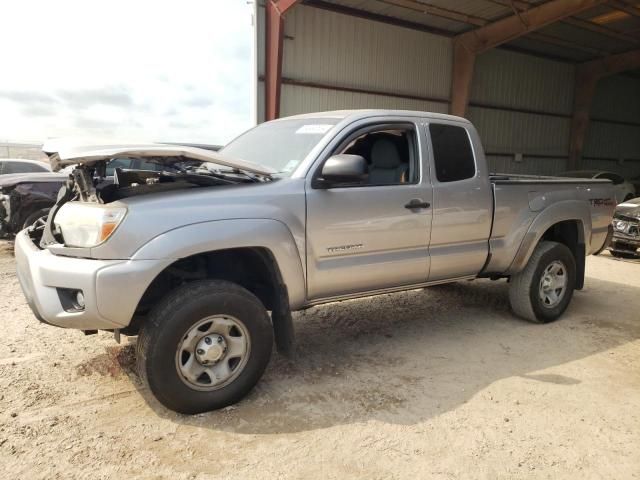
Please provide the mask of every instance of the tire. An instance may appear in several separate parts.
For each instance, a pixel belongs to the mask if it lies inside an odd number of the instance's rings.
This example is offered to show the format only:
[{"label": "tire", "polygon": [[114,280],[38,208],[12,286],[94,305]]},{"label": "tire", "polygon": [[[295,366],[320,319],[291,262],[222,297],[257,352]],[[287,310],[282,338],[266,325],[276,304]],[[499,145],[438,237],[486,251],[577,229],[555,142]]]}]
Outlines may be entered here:
[{"label": "tire", "polygon": [[[235,403],[244,397],[256,384],[262,376],[271,356],[273,341],[273,331],[267,311],[258,298],[247,290],[231,282],[215,280],[203,280],[186,284],[170,293],[151,312],[141,328],[137,344],[136,357],[138,372],[158,401],[166,407],[179,413],[194,414],[221,408]],[[240,336],[233,337],[233,326],[227,333],[220,334],[228,342],[240,339],[247,342],[246,354],[236,366],[229,380],[215,387],[208,374],[199,375],[198,380],[187,379],[183,371],[189,365],[204,369],[195,352],[203,352],[199,347],[205,339],[201,331],[208,329],[206,322],[211,318],[220,321],[236,323]],[[228,368],[232,360],[224,356],[214,365],[209,365],[212,369],[227,363]],[[184,345],[196,341],[192,359]],[[229,343],[229,352],[234,347]],[[186,339],[191,335],[195,340]]]},{"label": "tire", "polygon": [[[547,323],[555,320],[561,316],[568,306],[571,300],[575,286],[576,276],[576,266],[574,256],[566,245],[550,241],[541,241],[536,247],[524,270],[512,276],[510,280],[509,295],[510,304],[514,313],[521,318],[538,323]],[[561,294],[555,294],[558,298],[558,302],[549,304],[541,298],[541,291],[546,269],[553,267],[562,267],[558,272],[558,278],[563,272],[562,279],[566,282]],[[551,293],[559,291],[551,289]]]},{"label": "tire", "polygon": [[23,223],[21,230],[25,229],[29,227],[35,223],[38,219],[47,215],[48,215],[50,208],[44,208],[36,211],[27,216]]}]

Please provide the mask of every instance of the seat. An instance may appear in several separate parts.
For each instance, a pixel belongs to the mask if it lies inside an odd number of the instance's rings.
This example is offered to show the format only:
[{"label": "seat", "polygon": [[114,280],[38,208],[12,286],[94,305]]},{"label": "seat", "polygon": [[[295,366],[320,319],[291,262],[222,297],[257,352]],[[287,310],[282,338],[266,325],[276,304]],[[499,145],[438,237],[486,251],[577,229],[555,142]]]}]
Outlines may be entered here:
[{"label": "seat", "polygon": [[369,184],[379,185],[405,183],[408,176],[408,164],[401,161],[401,158],[397,147],[393,141],[387,138],[381,138],[376,140],[371,149],[371,165],[369,169]]}]

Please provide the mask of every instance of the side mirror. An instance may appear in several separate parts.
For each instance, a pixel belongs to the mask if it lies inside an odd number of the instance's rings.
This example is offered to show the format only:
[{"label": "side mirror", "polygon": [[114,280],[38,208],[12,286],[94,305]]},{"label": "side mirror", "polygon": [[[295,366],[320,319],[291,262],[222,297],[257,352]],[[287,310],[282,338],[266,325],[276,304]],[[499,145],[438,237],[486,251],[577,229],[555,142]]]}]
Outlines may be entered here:
[{"label": "side mirror", "polygon": [[314,187],[319,188],[329,188],[333,186],[355,184],[359,184],[368,177],[368,168],[365,160],[361,155],[339,154],[331,157],[325,162],[320,175],[314,182]]}]

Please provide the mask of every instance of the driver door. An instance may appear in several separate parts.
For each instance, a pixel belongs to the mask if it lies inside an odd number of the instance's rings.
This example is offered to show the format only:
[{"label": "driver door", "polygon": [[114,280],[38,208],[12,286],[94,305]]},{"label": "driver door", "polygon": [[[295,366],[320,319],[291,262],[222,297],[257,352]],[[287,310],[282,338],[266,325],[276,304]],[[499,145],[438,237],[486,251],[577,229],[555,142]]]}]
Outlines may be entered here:
[{"label": "driver door", "polygon": [[[345,153],[362,155],[369,165],[369,178],[360,184],[345,186],[336,185],[330,188],[312,188],[312,181],[307,181],[307,286],[309,298],[315,300],[426,282],[429,271],[429,241],[432,216],[430,208],[411,208],[410,202],[428,204],[432,202],[432,191],[427,172],[424,168],[422,149],[425,142],[417,123],[404,121],[380,124],[369,124],[355,128],[345,135],[331,154]],[[324,161],[316,167],[314,175],[319,175]]]}]

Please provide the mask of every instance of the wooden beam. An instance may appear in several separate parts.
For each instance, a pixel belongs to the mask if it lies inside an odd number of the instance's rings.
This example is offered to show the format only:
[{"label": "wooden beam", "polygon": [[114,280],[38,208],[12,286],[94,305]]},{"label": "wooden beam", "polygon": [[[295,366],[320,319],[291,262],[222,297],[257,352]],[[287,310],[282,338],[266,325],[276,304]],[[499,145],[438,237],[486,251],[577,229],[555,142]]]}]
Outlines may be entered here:
[{"label": "wooden beam", "polygon": [[[552,0],[521,12],[514,8],[514,14],[457,36],[453,40],[454,48],[451,96],[451,113],[461,116],[466,114],[470,92],[475,59],[477,55],[495,47],[524,35],[529,34],[545,26],[591,8],[604,2],[606,0]],[[549,36],[542,36],[538,33],[538,38],[550,41]]]},{"label": "wooden beam", "polygon": [[265,86],[265,117],[267,121],[279,118],[282,71],[283,37],[284,35],[284,14],[294,6],[299,0],[267,0],[265,5],[266,13],[266,17]]},{"label": "wooden beam", "polygon": [[640,9],[636,6],[629,4],[623,2],[618,0],[611,0],[607,3],[613,8],[617,10],[625,13],[632,16],[640,18]]},{"label": "wooden beam", "polygon": [[[561,22],[584,30],[587,30],[613,38],[631,43],[639,43],[640,39],[619,31],[585,20],[575,17],[568,17]],[[527,0],[486,0],[492,3],[513,9],[515,8],[524,11],[528,10],[536,6]]]},{"label": "wooden beam", "polygon": [[460,39],[476,53],[481,53],[497,46],[515,39],[548,25],[602,4],[606,0],[552,0],[537,6],[491,23],[485,26],[460,35]]},{"label": "wooden beam", "polygon": [[576,69],[575,79],[574,102],[570,133],[568,169],[577,169],[580,163],[589,124],[589,119],[592,102],[600,79],[604,77],[635,69],[640,67],[640,49],[598,59],[579,65]]},{"label": "wooden beam", "polygon": [[461,117],[465,116],[469,101],[474,69],[476,54],[457,38],[453,42],[453,65],[452,76],[450,113]]},{"label": "wooden beam", "polygon": [[571,123],[569,149],[569,157],[567,166],[567,170],[573,170],[577,169],[580,162],[588,128],[590,111],[593,99],[599,78],[588,74],[578,68],[576,71],[575,82],[573,111]]},{"label": "wooden beam", "polygon": [[538,32],[532,32],[527,35],[527,38],[573,50],[583,52],[588,54],[591,56],[605,56],[611,54],[610,51],[588,46],[572,41],[551,35]]},{"label": "wooden beam", "polygon": [[631,43],[639,43],[640,39],[628,34],[581,19],[570,17],[563,20],[563,23],[604,35],[619,40]]}]

